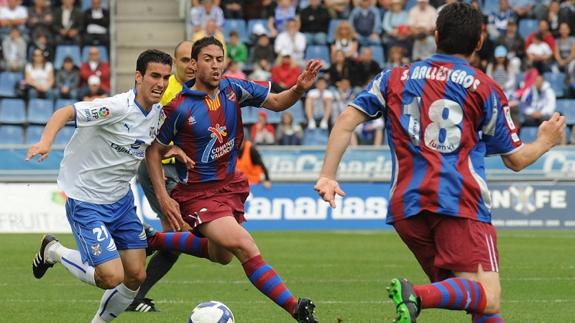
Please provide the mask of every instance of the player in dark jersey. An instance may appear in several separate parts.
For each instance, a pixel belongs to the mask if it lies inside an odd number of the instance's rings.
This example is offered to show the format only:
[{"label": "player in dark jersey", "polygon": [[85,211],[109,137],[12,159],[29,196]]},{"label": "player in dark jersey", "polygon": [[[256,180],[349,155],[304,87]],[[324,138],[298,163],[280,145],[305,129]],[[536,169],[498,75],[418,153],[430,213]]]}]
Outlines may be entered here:
[{"label": "player in dark jersey", "polygon": [[481,30],[481,13],[467,4],[456,3],[445,6],[438,16],[435,36],[438,53],[428,59],[380,73],[339,117],[330,136],[322,171],[314,189],[335,208],[334,196],[344,194],[335,179],[338,164],[356,126],[365,121],[383,116],[386,120],[389,144],[394,162],[387,222],[391,224],[415,256],[433,284],[425,285],[413,285],[405,279],[393,279],[389,289],[389,295],[396,306],[398,322],[414,322],[421,309],[442,308],[467,311],[472,314],[473,322],[504,322],[499,313],[500,289],[496,232],[491,223],[491,203],[485,175],[484,160],[485,155],[499,154],[507,167],[515,171],[525,168],[558,143],[564,134],[565,118],[555,114],[541,125],[537,140],[530,144],[523,144],[511,119],[506,97],[497,84],[483,73],[469,65],[468,61],[475,52],[482,47]]},{"label": "player in dark jersey", "polygon": [[[318,60],[309,61],[296,86],[277,94],[270,93],[270,83],[265,86],[243,80],[222,78],[224,57],[223,45],[213,37],[206,37],[195,42],[192,49],[192,60],[196,75],[195,83],[186,83],[180,94],[165,107],[166,119],[152,148],[147,151],[148,168],[162,211],[176,231],[182,227],[184,221],[208,239],[207,249],[210,259],[226,264],[235,256],[241,262],[247,276],[255,287],[283,308],[299,322],[317,322],[314,313],[314,305],[308,298],[296,300],[272,267],[264,261],[252,237],[240,224],[244,221],[244,203],[249,193],[248,181],[244,175],[236,171],[236,162],[243,138],[243,126],[241,116],[241,107],[248,106],[264,107],[274,111],[282,111],[292,106],[313,84],[322,65]],[[170,198],[165,188],[160,161],[163,152],[171,140],[195,162],[195,167],[189,171],[184,164],[175,163],[181,182],[172,190]]]}]

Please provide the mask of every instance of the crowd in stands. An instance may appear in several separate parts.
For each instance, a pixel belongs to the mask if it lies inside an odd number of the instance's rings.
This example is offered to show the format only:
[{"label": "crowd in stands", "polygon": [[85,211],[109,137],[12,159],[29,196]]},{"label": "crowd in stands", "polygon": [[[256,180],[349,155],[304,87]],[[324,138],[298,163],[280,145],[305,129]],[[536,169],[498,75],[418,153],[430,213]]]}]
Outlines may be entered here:
[{"label": "crowd in stands", "polygon": [[110,68],[108,60],[110,34],[109,33],[110,18],[106,0],[0,0],[0,110],[0,136],[3,142],[10,143],[8,138],[17,138],[13,132],[23,132],[21,125],[27,125],[27,136],[26,143],[32,143],[40,137],[36,128],[45,123],[54,109],[72,101],[87,100],[110,95]]},{"label": "crowd in stands", "polygon": [[[225,75],[259,81],[272,81],[272,91],[279,91],[293,86],[306,61],[311,58],[320,58],[324,64],[323,74],[317,82],[316,87],[308,92],[302,102],[283,114],[245,110],[243,121],[249,125],[246,132],[259,145],[274,144],[284,145],[325,143],[336,118],[359,91],[363,89],[372,77],[381,71],[430,57],[435,51],[434,30],[437,15],[444,5],[458,0],[266,0],[191,0],[189,30],[194,38],[212,35],[225,42],[229,67]],[[484,46],[473,58],[471,64],[489,75],[502,87],[509,100],[510,114],[521,131],[521,137],[528,142],[533,140],[538,125],[556,111],[567,115],[570,125],[575,123],[575,57],[575,1],[536,0],[464,0],[484,12]],[[386,143],[383,120],[379,119],[357,127],[352,145],[382,145]],[[569,128],[565,143],[575,142],[575,132],[571,141]]]}]

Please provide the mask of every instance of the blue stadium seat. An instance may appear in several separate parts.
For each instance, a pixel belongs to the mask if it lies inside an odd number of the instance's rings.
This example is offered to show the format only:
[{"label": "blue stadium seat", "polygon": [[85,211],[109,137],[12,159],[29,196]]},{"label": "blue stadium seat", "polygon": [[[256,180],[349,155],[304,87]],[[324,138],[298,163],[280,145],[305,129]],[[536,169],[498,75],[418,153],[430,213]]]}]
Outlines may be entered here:
[{"label": "blue stadium seat", "polygon": [[571,137],[571,129],[570,127],[566,127],[565,129],[565,133],[567,141],[566,143],[568,144],[572,144],[571,139],[570,141]]},{"label": "blue stadium seat", "polygon": [[52,114],[54,110],[54,102],[49,99],[39,99],[30,99],[29,104],[28,102],[27,121],[30,123],[39,124],[43,124],[47,123]]},{"label": "blue stadium seat", "polygon": [[307,46],[304,57],[306,61],[312,59],[318,59],[322,60],[323,66],[324,70],[325,69],[329,68],[330,64],[330,59],[329,50],[327,46],[323,45],[314,45],[310,46]]},{"label": "blue stadium seat", "polygon": [[[82,0],[81,10],[84,11],[85,11],[91,8],[91,0]],[[101,7],[104,8],[109,8],[108,4],[108,0],[102,0],[101,3]]]},{"label": "blue stadium seat", "polygon": [[335,33],[338,25],[344,21],[346,21],[347,20],[337,19],[332,19],[330,22],[328,30],[328,35],[327,37],[328,43],[333,43],[335,40]]},{"label": "blue stadium seat", "polygon": [[58,45],[56,48],[54,63],[54,68],[58,70],[62,67],[65,57],[70,56],[76,66],[81,66],[81,54],[80,47],[76,45]]},{"label": "blue stadium seat", "polygon": [[301,100],[299,100],[288,110],[287,111],[291,113],[293,118],[293,123],[296,124],[302,124],[306,122],[306,116],[305,118],[304,108],[303,104]]},{"label": "blue stadium seat", "polygon": [[556,96],[558,97],[562,97],[564,96],[565,88],[565,74],[563,73],[558,73],[548,72],[544,74],[544,76],[545,80],[550,83],[551,86],[555,92]]},{"label": "blue stadium seat", "polygon": [[70,99],[64,99],[58,98],[55,102],[54,106],[54,110],[56,110],[68,105],[72,105],[77,102],[77,101]]},{"label": "blue stadium seat", "polygon": [[408,0],[404,3],[406,3],[405,6],[404,10],[408,11],[417,4],[417,0]]},{"label": "blue stadium seat", "polygon": [[538,129],[537,127],[522,127],[520,130],[520,137],[524,143],[530,143],[534,141],[537,137],[537,133]]},{"label": "blue stadium seat", "polygon": [[483,4],[481,8],[481,9],[484,14],[484,15],[489,16],[492,12],[500,10],[499,9],[499,0],[484,0]]},{"label": "blue stadium seat", "polygon": [[[100,53],[100,57],[101,61],[109,62],[109,57],[107,49],[105,46],[94,46],[97,47]],[[89,57],[89,51],[90,47],[95,47],[93,46],[84,46],[82,49],[82,61],[87,61]]]},{"label": "blue stadium seat", "polygon": [[268,123],[276,124],[280,123],[281,119],[281,112],[277,112],[269,110],[265,110],[267,114],[267,117]]},{"label": "blue stadium seat", "polygon": [[24,144],[24,129],[20,126],[8,125],[0,126],[0,136],[2,144]]},{"label": "blue stadium seat", "polygon": [[63,128],[62,128],[57,135],[54,142],[54,145],[66,145],[69,141],[72,136],[73,135],[76,128],[71,126],[67,126]]},{"label": "blue stadium seat", "polygon": [[252,124],[256,122],[257,118],[257,113],[258,108],[252,107],[244,107],[241,109],[242,115],[242,120],[244,124]]},{"label": "blue stadium seat", "polygon": [[40,139],[44,129],[44,126],[28,126],[26,132],[26,139],[25,144],[33,144],[37,143]]},{"label": "blue stadium seat", "polygon": [[316,146],[321,145],[327,145],[328,139],[328,131],[324,129],[320,129],[316,128],[317,129],[306,129],[304,132],[303,145],[311,146],[314,145]]},{"label": "blue stadium seat", "polygon": [[377,62],[379,64],[380,68],[383,68],[385,65],[385,58],[383,48],[381,45],[378,45],[374,46],[370,46],[373,56],[373,60]]},{"label": "blue stadium seat", "polygon": [[529,35],[530,34],[537,31],[539,22],[537,19],[522,19],[519,21],[518,30],[519,34],[526,40]]},{"label": "blue stadium seat", "polygon": [[0,123],[19,124],[24,124],[26,121],[26,113],[25,102],[21,99],[4,99],[0,101]]},{"label": "blue stadium seat", "polygon": [[229,35],[231,31],[236,31],[239,35],[240,40],[245,43],[248,39],[248,35],[246,31],[246,24],[244,20],[242,19],[226,19],[224,23],[223,29],[224,31],[224,36],[226,40],[229,40]]},{"label": "blue stadium seat", "polygon": [[23,78],[23,73],[3,72],[0,75],[0,97],[17,97],[16,87]]},{"label": "blue stadium seat", "polygon": [[568,125],[572,125],[575,124],[575,99],[558,99],[557,102],[556,111],[559,112],[566,117],[566,121]]}]

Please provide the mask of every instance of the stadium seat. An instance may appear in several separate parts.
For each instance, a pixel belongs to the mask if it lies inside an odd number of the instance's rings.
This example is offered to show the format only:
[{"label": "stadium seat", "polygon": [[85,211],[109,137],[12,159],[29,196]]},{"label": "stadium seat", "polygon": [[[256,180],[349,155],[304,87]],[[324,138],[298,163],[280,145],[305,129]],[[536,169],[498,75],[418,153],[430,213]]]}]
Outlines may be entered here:
[{"label": "stadium seat", "polygon": [[[82,0],[81,5],[81,10],[84,11],[85,11],[91,8],[91,0]],[[101,0],[101,7],[106,9],[109,8],[108,4],[108,0]]]},{"label": "stadium seat", "polygon": [[26,121],[26,113],[25,102],[21,99],[4,99],[0,101],[0,123],[17,124],[24,124]]},{"label": "stadium seat", "polygon": [[48,121],[52,114],[54,110],[54,104],[52,100],[46,99],[39,99],[30,99],[29,104],[28,102],[27,120],[29,123],[40,124],[44,124]]},{"label": "stadium seat", "polygon": [[18,95],[16,91],[16,87],[23,78],[23,73],[3,72],[0,75],[0,97],[17,97]]},{"label": "stadium seat", "polygon": [[529,143],[533,142],[537,138],[537,134],[538,128],[536,127],[522,127],[520,130],[520,137],[524,143]]},{"label": "stadium seat", "polygon": [[529,35],[530,34],[537,31],[538,29],[538,25],[539,23],[537,19],[522,19],[519,21],[518,30],[519,34],[526,40]]},{"label": "stadium seat", "polygon": [[60,98],[56,100],[54,106],[54,110],[56,110],[68,105],[72,105],[77,102],[76,101],[71,99],[62,99]]},{"label": "stadium seat", "polygon": [[571,129],[570,127],[566,127],[565,130],[566,139],[566,144],[572,144],[571,139],[570,141],[571,137]]},{"label": "stadium seat", "polygon": [[244,20],[242,19],[226,19],[224,23],[223,29],[224,31],[224,36],[226,40],[229,40],[229,36],[230,32],[235,31],[238,33],[239,37],[242,42],[246,43],[249,37],[246,31],[246,24]]},{"label": "stadium seat", "polygon": [[481,10],[484,14],[484,15],[488,16],[493,12],[498,10],[499,8],[499,0],[484,0]]},{"label": "stadium seat", "polygon": [[324,129],[319,129],[315,128],[317,129],[306,129],[304,132],[303,145],[312,146],[328,145],[327,144],[328,140],[328,131]]},{"label": "stadium seat", "polygon": [[5,144],[24,144],[24,131],[21,126],[9,125],[4,125],[0,127],[0,136],[1,140],[0,143]]},{"label": "stadium seat", "polygon": [[555,92],[556,96],[558,97],[562,97],[564,96],[565,88],[565,74],[563,73],[558,73],[548,72],[544,74],[544,76],[545,80],[550,83],[551,86]]},{"label": "stadium seat", "polygon": [[72,59],[75,65],[79,67],[81,64],[81,56],[80,47],[76,45],[58,45],[56,48],[54,63],[54,68],[58,70],[62,67],[65,57],[70,56]]},{"label": "stadium seat", "polygon": [[25,144],[32,144],[37,143],[40,139],[44,129],[44,126],[28,126],[26,132],[26,139]]},{"label": "stadium seat", "polygon": [[267,110],[266,109],[268,123],[277,124],[281,121],[281,113],[283,112],[278,112]]},{"label": "stadium seat", "polygon": [[304,57],[306,61],[312,59],[319,59],[321,60],[323,64],[323,68],[325,69],[329,68],[330,64],[330,59],[329,50],[327,46],[323,45],[313,45],[311,46],[307,46],[306,50],[305,51],[305,57]]},{"label": "stadium seat", "polygon": [[[105,46],[95,46],[96,47],[98,48],[100,53],[100,57],[101,61],[109,62],[109,57],[107,49]],[[87,61],[89,57],[89,48],[94,46],[84,46],[82,49],[82,61]]]},{"label": "stadium seat", "polygon": [[405,6],[404,10],[407,11],[408,11],[417,4],[417,0],[408,0],[404,3],[406,3]]},{"label": "stadium seat", "polygon": [[370,46],[373,56],[373,60],[375,61],[379,64],[380,68],[383,68],[385,65],[385,58],[383,48],[381,45],[377,45],[373,46]]},{"label": "stadium seat", "polygon": [[568,125],[572,125],[575,124],[575,99],[558,99],[557,102],[556,111],[559,112],[566,117],[566,121]]},{"label": "stadium seat", "polygon": [[304,111],[304,107],[301,100],[299,100],[288,110],[287,111],[291,113],[293,118],[293,123],[296,124],[302,124],[306,122],[306,119]]},{"label": "stadium seat", "polygon": [[346,21],[347,20],[336,19],[332,19],[330,22],[328,30],[328,35],[327,37],[328,43],[333,43],[335,40],[335,33],[338,25],[344,21]]},{"label": "stadium seat", "polygon": [[66,126],[60,130],[55,139],[54,144],[55,145],[65,145],[67,144],[74,133],[76,127]]},{"label": "stadium seat", "polygon": [[252,124],[256,122],[257,118],[257,112],[258,108],[252,107],[245,107],[241,109],[242,113],[242,120],[244,124]]}]

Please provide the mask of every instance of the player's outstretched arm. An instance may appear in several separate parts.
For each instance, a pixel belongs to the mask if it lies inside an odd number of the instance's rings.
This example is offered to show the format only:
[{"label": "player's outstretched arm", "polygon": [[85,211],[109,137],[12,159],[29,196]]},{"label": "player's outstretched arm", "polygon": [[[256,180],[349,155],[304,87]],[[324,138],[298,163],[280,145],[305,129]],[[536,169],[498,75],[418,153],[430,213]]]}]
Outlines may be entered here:
[{"label": "player's outstretched arm", "polygon": [[338,118],[331,132],[328,143],[320,176],[314,188],[324,201],[328,202],[332,208],[336,208],[335,201],[335,194],[342,196],[346,195],[340,188],[336,180],[336,175],[337,169],[342,157],[350,142],[354,129],[360,124],[368,120],[367,115],[355,108],[348,106]]},{"label": "player's outstretched arm", "polygon": [[171,226],[174,231],[180,231],[180,229],[184,227],[184,222],[181,215],[179,204],[169,196],[165,186],[165,182],[162,167],[161,160],[171,148],[170,146],[166,146],[154,141],[146,151],[146,163],[152,184],[162,212],[167,218]]},{"label": "player's outstretched arm", "polygon": [[529,144],[525,144],[525,146],[519,150],[511,154],[502,156],[503,161],[506,166],[514,171],[518,172],[531,164],[541,157],[545,153],[564,140],[566,123],[565,117],[556,112],[551,117],[548,121],[544,121],[539,127],[538,135],[536,140]]},{"label": "player's outstretched arm", "polygon": [[298,76],[297,83],[289,89],[278,93],[270,93],[263,105],[266,108],[273,111],[283,111],[294,105],[296,101],[300,99],[305,93],[308,90],[312,87],[316,80],[318,74],[321,69],[322,65],[321,61],[317,60],[311,60],[307,63],[303,72]]},{"label": "player's outstretched arm", "polygon": [[74,107],[70,105],[59,109],[52,115],[45,127],[43,133],[39,142],[31,146],[28,151],[26,156],[26,160],[31,160],[35,155],[40,155],[38,161],[42,161],[48,157],[50,151],[55,138],[59,130],[65,126],[67,122],[74,120],[75,116]]}]

